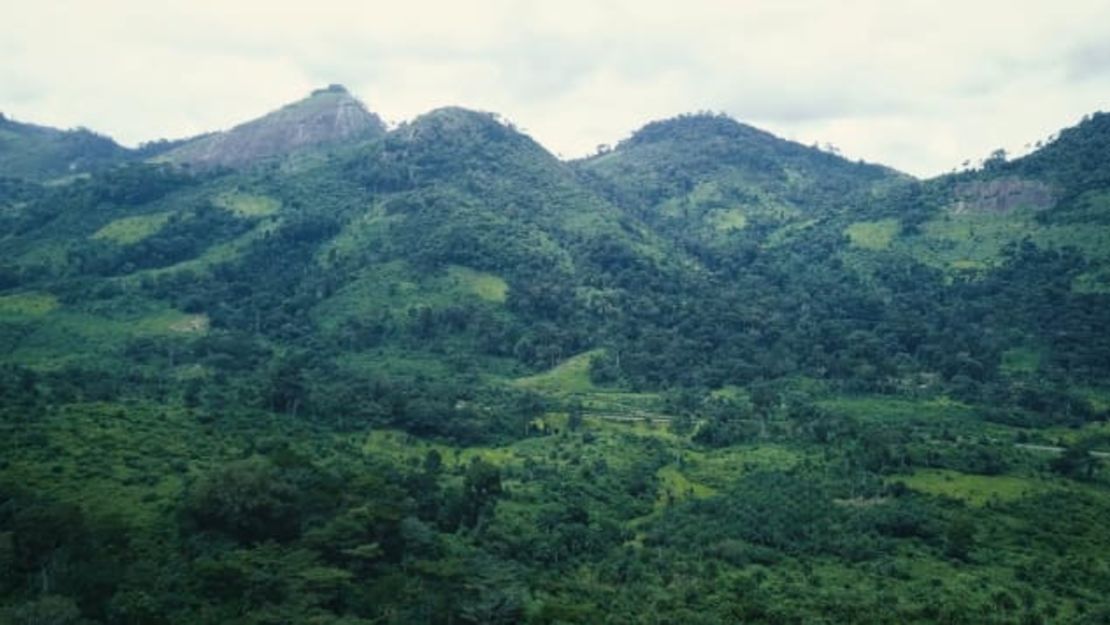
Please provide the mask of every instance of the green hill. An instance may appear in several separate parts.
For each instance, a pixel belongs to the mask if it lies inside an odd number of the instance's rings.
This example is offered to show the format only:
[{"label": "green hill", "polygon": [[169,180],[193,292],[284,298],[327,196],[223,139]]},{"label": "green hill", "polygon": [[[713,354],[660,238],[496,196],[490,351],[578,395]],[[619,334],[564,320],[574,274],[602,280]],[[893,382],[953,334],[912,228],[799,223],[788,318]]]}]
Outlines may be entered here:
[{"label": "green hill", "polygon": [[0,178],[24,178],[38,181],[84,173],[117,164],[127,159],[130,151],[122,147],[109,138],[85,129],[62,130],[15,121],[0,114]]},{"label": "green hill", "polygon": [[696,114],[650,123],[611,150],[574,163],[576,167],[590,183],[620,205],[670,234],[693,244],[726,246],[730,234],[747,227],[787,229],[847,208],[877,185],[907,178],[888,168],[845,160],[834,154],[788,141],[721,115]]},{"label": "green hill", "polygon": [[[1089,147],[1104,116],[1097,116],[1028,158],[924,182],[782,140],[724,117],[699,115],[650,124],[608,154],[565,164],[494,115],[450,108],[433,111],[376,138],[341,143],[292,169],[253,168],[190,174],[168,165],[132,164],[53,188],[12,186],[3,270],[11,290],[51,293],[79,304],[100,290],[113,302],[140,301],[207,316],[215,332],[241,333],[280,352],[289,347],[311,350],[328,366],[354,367],[375,350],[444,367],[462,361],[488,381],[541,371],[588,350],[601,350],[590,370],[596,382],[631,391],[723,387],[801,375],[869,391],[899,388],[925,376],[931,389],[981,393],[1013,383],[999,366],[1007,350],[1036,349],[1042,366],[1095,382],[1104,372],[1101,335],[1076,343],[1049,315],[1061,313],[1080,335],[1102,318],[1091,302],[1105,287],[1106,236],[1098,175],[1076,178],[1066,154]],[[301,123],[290,111],[310,108],[331,111],[350,94],[329,88],[258,122],[278,134]],[[459,286],[460,275],[500,284],[496,299]]]}]

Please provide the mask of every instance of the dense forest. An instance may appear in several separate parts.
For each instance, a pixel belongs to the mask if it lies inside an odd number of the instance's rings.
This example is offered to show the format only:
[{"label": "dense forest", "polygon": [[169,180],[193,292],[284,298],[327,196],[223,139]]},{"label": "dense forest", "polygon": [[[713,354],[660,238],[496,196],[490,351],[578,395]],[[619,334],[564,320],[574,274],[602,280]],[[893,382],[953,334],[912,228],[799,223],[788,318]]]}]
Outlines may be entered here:
[{"label": "dense forest", "polygon": [[[1110,114],[1093,114],[1025,158],[993,156],[980,167],[926,180],[786,141],[721,115],[701,113],[651,123],[616,146],[580,160],[562,162],[497,114],[440,108],[390,130],[343,89],[334,85],[265,117],[219,134],[128,149],[88,131],[58,131],[0,118],[0,615],[0,623],[536,623],[1103,623],[1110,620],[1110,424]],[[290,133],[335,117],[349,129],[338,135]]]}]

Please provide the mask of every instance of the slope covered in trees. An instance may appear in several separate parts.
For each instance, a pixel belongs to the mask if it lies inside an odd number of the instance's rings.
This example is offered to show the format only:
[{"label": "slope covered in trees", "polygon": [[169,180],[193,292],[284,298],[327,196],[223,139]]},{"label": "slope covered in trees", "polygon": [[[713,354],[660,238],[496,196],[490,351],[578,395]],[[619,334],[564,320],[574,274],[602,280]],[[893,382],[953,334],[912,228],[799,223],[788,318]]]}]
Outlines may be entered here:
[{"label": "slope covered in trees", "polygon": [[85,129],[64,131],[52,128],[19,122],[0,114],[0,173],[6,178],[23,178],[39,180],[100,169],[120,162],[126,158],[128,151],[109,138]]},{"label": "slope covered in trees", "polygon": [[1107,613],[1110,483],[1101,466],[1109,449],[1110,304],[1105,115],[1095,115],[1025,158],[925,181],[788,142],[721,116],[695,115],[650,124],[607,153],[564,163],[496,115],[455,108],[435,110],[391,130],[332,134],[318,144],[287,144],[304,120],[351,97],[331,88],[204,144],[221,165],[220,142],[264,133],[273,151],[223,168],[128,159],[61,181],[51,169],[0,169],[0,422],[5,432],[0,474],[0,617],[13,622],[197,623],[1102,622]]}]

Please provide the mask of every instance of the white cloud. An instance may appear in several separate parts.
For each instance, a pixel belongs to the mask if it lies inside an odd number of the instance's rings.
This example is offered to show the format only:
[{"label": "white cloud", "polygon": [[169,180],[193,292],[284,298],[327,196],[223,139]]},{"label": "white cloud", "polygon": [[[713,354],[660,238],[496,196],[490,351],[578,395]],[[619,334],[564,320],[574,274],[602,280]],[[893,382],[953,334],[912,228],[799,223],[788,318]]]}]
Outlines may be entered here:
[{"label": "white cloud", "polygon": [[343,82],[389,120],[407,119],[436,106],[456,104],[503,113],[555,152],[572,157],[617,140],[648,120],[694,110],[722,110],[737,118],[802,142],[833,142],[849,156],[886,163],[920,175],[936,174],[1002,146],[1014,151],[1110,103],[1110,3],[1100,0],[1058,2],[829,0],[804,2],[787,0],[654,2],[612,1],[348,2],[320,0],[310,3],[239,1],[42,0],[6,6],[0,28],[0,110],[20,119],[67,127],[84,124],[128,143],[224,128],[275,108],[325,83]]}]

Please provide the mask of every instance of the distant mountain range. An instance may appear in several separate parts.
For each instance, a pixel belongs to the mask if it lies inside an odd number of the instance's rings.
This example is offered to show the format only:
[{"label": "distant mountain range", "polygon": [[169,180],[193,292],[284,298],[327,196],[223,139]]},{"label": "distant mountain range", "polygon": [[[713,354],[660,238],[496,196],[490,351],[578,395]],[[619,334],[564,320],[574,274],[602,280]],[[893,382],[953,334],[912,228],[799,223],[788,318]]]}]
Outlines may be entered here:
[{"label": "distant mountain range", "polygon": [[[1095,353],[1107,337],[1073,340],[1100,319],[1091,307],[1110,291],[1110,115],[1095,113],[1028,157],[922,181],[883,166],[852,161],[786,140],[720,115],[686,115],[649,124],[609,151],[565,162],[495,115],[451,107],[432,111],[392,130],[341,86],[334,85],[232,130],[130,150],[87,130],[64,131],[0,120],[0,194],[4,290],[59,299],[68,315],[141,306],[203,316],[206,332],[247,332],[284,348],[332,345],[336,365],[358,371],[359,354],[388,348],[389,357],[375,365],[396,373],[461,368],[492,385],[587,354],[597,381],[630,388],[713,387],[802,374],[883,389],[926,378],[944,386],[968,378],[979,384],[1003,379],[1006,354],[1033,352],[1042,366],[1094,377],[1110,367]],[[23,329],[5,334],[5,351],[56,363],[99,358],[102,345],[82,344],[48,331],[52,314],[11,321]],[[1046,299],[977,291],[1002,275],[1019,276]],[[1040,305],[1075,308],[1076,327],[1062,334]],[[94,307],[99,288],[116,294]],[[917,315],[921,324],[905,328],[904,319]]]}]

